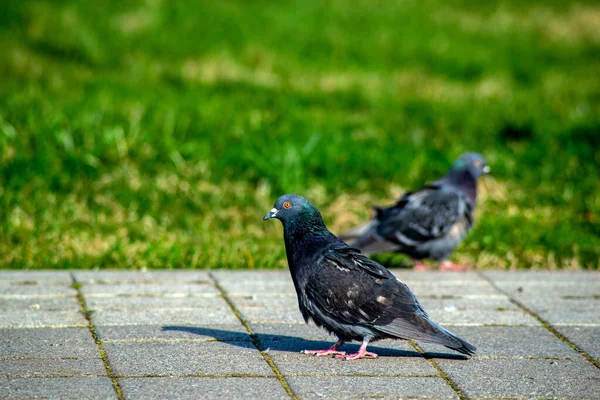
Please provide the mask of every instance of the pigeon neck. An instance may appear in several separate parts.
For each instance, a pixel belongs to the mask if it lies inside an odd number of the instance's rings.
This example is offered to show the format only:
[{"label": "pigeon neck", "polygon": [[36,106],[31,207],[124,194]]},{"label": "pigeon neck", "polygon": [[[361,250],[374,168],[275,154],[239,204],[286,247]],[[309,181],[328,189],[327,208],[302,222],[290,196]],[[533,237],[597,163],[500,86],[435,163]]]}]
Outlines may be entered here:
[{"label": "pigeon neck", "polygon": [[475,176],[466,168],[462,168],[460,169],[451,169],[446,176],[445,180],[449,182],[454,186],[458,188],[464,192],[474,206],[476,202],[477,192],[477,184]]},{"label": "pigeon neck", "polygon": [[284,235],[286,240],[296,241],[301,240],[308,236],[321,236],[324,234],[329,232],[326,227],[319,212],[315,210],[311,210],[299,215],[295,218],[286,221],[284,225]]},{"label": "pigeon neck", "polygon": [[335,242],[336,238],[325,226],[322,221],[310,227],[296,227],[296,230],[284,229],[285,246],[288,264],[296,288],[302,285],[302,282],[306,283],[305,278],[308,271],[301,266],[311,265],[314,258],[319,256],[324,249],[330,246],[332,242]]},{"label": "pigeon neck", "polygon": [[323,246],[332,235],[326,227],[319,212],[314,209],[307,209],[285,222],[284,227],[284,238],[289,267],[292,271],[296,270],[295,265],[299,260],[307,258],[314,254],[316,249]]}]

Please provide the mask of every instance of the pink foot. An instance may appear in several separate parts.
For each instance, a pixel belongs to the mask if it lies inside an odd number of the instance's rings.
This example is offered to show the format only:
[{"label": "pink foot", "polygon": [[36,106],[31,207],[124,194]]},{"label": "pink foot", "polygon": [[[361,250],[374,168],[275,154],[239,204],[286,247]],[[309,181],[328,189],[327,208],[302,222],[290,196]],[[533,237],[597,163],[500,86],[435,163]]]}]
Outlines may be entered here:
[{"label": "pink foot", "polygon": [[341,359],[346,360],[354,360],[364,358],[366,357],[371,358],[378,358],[378,355],[374,353],[366,351],[369,341],[369,339],[365,338],[364,337],[362,345],[360,347],[358,352],[353,354],[347,355],[339,355],[335,357]]},{"label": "pink foot", "polygon": [[379,356],[375,353],[366,351],[360,351],[359,349],[359,352],[353,354],[345,355],[340,355],[336,356],[336,358],[346,360],[355,360],[365,358],[372,358],[377,359],[378,357]]},{"label": "pink foot", "polygon": [[309,355],[318,356],[324,356],[335,355],[336,357],[341,356],[345,356],[346,354],[345,352],[333,350],[334,349],[328,349],[326,350],[305,350],[301,351],[301,353]]},{"label": "pink foot", "polygon": [[347,353],[336,350],[345,343],[344,342],[343,340],[340,340],[333,345],[333,346],[326,350],[305,350],[301,351],[301,353],[309,355],[318,356],[329,356],[327,355],[343,356]]},{"label": "pink foot", "polygon": [[419,262],[415,266],[414,264],[413,270],[418,271],[427,271],[428,269],[425,265]]},{"label": "pink foot", "polygon": [[466,266],[455,264],[449,261],[443,261],[440,265],[439,270],[442,271],[467,271],[471,270],[471,266]]},{"label": "pink foot", "polygon": [[414,265],[413,270],[418,271],[426,271],[430,269],[426,266],[419,260],[413,259],[413,263]]}]

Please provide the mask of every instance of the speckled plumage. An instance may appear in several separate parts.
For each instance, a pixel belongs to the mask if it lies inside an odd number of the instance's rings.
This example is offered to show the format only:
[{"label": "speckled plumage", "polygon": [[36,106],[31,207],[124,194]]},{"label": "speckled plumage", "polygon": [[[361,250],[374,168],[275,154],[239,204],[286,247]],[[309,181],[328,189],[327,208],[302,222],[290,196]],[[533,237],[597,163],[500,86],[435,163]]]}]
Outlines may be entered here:
[{"label": "speckled plumage", "polygon": [[297,294],[300,310],[306,322],[310,321],[336,335],[340,340],[331,350],[310,352],[317,355],[338,354],[337,348],[346,341],[360,340],[364,343],[359,353],[349,357],[353,359],[373,354],[365,351],[367,344],[371,341],[388,338],[397,339],[408,339],[440,344],[465,354],[473,354],[475,347],[431,321],[409,288],[383,266],[361,254],[358,250],[350,247],[330,232],[326,227],[318,210],[302,197],[294,195],[284,195],[277,200],[274,207],[264,218],[280,218],[284,227],[284,238],[289,267]]},{"label": "speckled plumage", "polygon": [[490,171],[483,156],[475,153],[467,153],[458,158],[444,177],[415,191],[404,194],[393,206],[385,208],[375,208],[376,215],[370,222],[341,235],[343,239],[349,241],[350,245],[359,249],[366,254],[373,254],[385,252],[402,252],[418,260],[426,258],[437,260],[446,260],[471,229],[473,224],[473,212],[476,204],[477,190],[477,178]]}]

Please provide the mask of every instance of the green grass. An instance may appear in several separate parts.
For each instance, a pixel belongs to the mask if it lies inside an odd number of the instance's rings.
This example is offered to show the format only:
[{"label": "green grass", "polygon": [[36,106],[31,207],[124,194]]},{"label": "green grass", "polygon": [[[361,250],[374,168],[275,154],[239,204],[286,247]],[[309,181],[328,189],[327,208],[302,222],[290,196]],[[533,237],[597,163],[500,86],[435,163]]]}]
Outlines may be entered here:
[{"label": "green grass", "polygon": [[[484,268],[599,268],[600,254],[600,5],[594,1],[280,1],[47,1],[3,0],[0,10],[0,264],[3,268],[280,268],[286,265],[279,223],[262,223],[262,217],[281,193],[302,193],[320,208],[334,233],[367,219],[371,204],[387,204],[405,190],[440,177],[458,155],[469,150],[484,153],[495,175],[482,181],[476,228],[452,258]],[[395,257],[382,259],[388,264],[397,262]]]}]

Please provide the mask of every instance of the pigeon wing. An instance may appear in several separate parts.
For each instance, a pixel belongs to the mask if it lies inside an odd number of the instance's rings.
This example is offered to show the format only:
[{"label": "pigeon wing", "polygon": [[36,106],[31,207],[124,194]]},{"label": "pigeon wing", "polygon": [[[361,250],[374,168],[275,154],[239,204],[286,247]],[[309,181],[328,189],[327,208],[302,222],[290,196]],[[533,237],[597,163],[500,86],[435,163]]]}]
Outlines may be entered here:
[{"label": "pigeon wing", "polygon": [[363,254],[372,254],[397,251],[400,247],[399,244],[385,239],[378,232],[381,217],[389,209],[383,208],[375,207],[376,215],[372,220],[365,224],[355,228],[341,235],[340,238],[344,240],[348,240],[350,245],[360,249]]},{"label": "pigeon wing", "polygon": [[340,247],[327,250],[315,269],[316,274],[306,287],[307,293],[322,314],[346,324],[358,325],[369,328],[386,336],[441,344],[470,355],[476,348],[431,321],[409,288],[381,265],[361,254],[358,250],[348,247]]},{"label": "pigeon wing", "polygon": [[368,258],[355,249],[348,247],[338,247],[326,251],[324,255],[317,262],[313,277],[306,285],[307,297],[311,298],[320,311],[341,322],[348,324],[357,324],[371,326],[376,324],[389,323],[397,316],[401,315],[409,317],[421,309],[415,297],[405,284],[399,281],[386,269],[376,262]]},{"label": "pigeon wing", "polygon": [[409,193],[402,197],[395,206],[384,212],[378,226],[377,233],[385,240],[409,247],[445,236],[454,228],[469,229],[472,224],[471,215],[471,206],[463,192],[452,188],[448,189],[438,185],[430,185],[418,191]]}]

